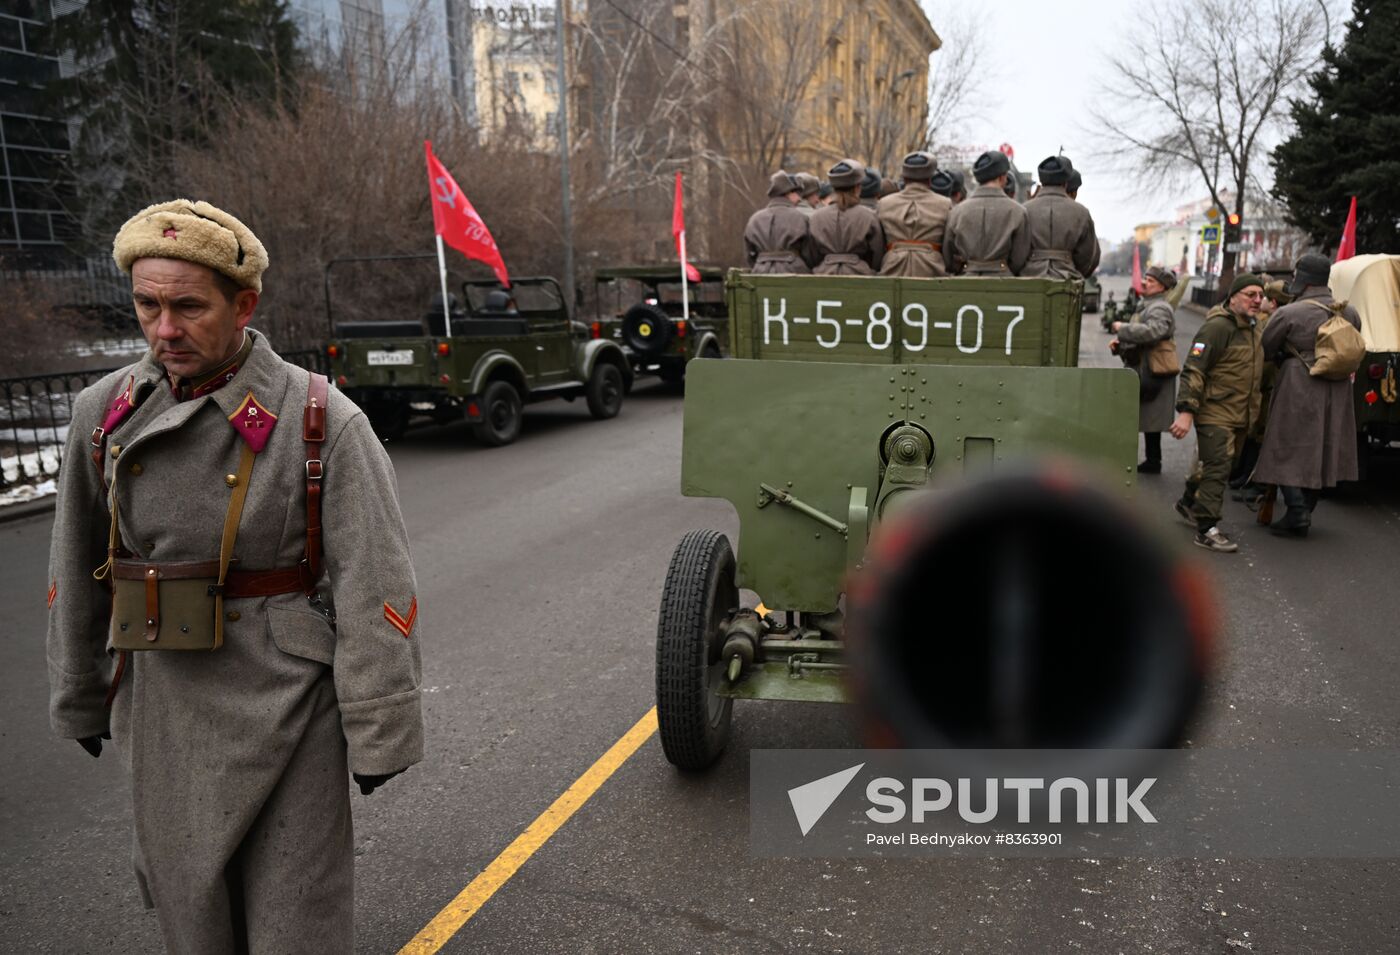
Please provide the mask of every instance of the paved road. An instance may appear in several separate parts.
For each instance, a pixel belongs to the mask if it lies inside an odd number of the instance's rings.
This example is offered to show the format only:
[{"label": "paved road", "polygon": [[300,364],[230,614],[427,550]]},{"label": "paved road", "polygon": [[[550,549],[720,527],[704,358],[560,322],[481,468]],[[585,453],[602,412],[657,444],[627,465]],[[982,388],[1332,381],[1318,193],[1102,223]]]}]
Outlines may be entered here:
[{"label": "paved road", "polygon": [[[653,635],[660,588],[671,549],[686,529],[709,526],[738,535],[728,504],[682,498],[678,492],[681,398],[657,385],[644,385],[614,422],[593,423],[581,405],[534,406],[519,444],[489,452],[470,444],[462,427],[416,432],[392,449],[420,579],[429,754],[425,762],[368,799],[356,795],[359,952],[393,952],[411,937],[652,706]],[[672,771],[653,738],[496,894],[444,949],[451,952],[823,952],[972,951],[1334,952],[1396,950],[1400,864],[1338,861],[767,861],[748,854],[747,749],[857,745],[838,707],[738,705],[730,751],[710,774],[690,778]],[[1371,483],[1325,499],[1307,542],[1273,539],[1232,502],[1226,520],[1242,544],[1239,555],[1204,555],[1229,608],[1226,647],[1196,746],[1395,747],[1400,731],[1394,554],[1400,542],[1400,469],[1386,466]],[[6,775],[0,805],[0,949],[19,952],[144,952],[160,948],[154,918],[140,910],[129,868],[129,805],[115,759],[92,759],[46,732],[42,633],[49,518],[0,525],[0,599],[14,616],[0,638],[0,742]],[[1166,440],[1166,474],[1143,480],[1143,498],[1167,509],[1189,464],[1190,444]],[[1107,338],[1089,324],[1083,334],[1084,364],[1099,362]],[[1111,568],[1087,567],[1082,598],[1113,585]],[[1179,320],[1182,346],[1200,319],[1183,310]]]}]

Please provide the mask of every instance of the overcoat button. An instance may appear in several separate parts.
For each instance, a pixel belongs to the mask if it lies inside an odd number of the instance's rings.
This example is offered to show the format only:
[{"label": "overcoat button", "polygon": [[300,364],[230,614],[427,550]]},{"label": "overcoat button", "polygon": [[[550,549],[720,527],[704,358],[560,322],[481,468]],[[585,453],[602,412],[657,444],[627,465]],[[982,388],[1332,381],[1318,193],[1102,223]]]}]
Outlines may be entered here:
[{"label": "overcoat button", "polygon": [[130,473],[137,476],[141,475],[143,472],[143,466],[139,463],[133,463],[130,468]]},{"label": "overcoat button", "polygon": [[239,484],[237,474],[227,474],[224,479],[227,486],[231,488],[235,487]]},{"label": "overcoat button", "polygon": [[239,620],[241,616],[239,611],[234,610],[227,613],[226,617],[228,621],[235,622]]}]

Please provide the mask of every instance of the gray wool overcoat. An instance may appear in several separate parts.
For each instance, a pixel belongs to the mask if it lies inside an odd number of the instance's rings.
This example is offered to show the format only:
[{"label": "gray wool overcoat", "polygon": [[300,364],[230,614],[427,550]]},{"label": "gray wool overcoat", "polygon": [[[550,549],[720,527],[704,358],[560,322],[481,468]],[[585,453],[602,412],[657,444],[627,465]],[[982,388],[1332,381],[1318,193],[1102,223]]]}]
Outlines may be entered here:
[{"label": "gray wool overcoat", "polygon": [[[119,506],[121,543],[132,555],[155,562],[215,559],[243,441],[233,427],[254,401],[277,417],[266,446],[255,459],[233,556],[243,571],[296,567],[305,547],[305,451],[302,416],[310,376],[277,356],[263,337],[252,331],[255,345],[230,382],[212,394],[179,403],[151,355],[84,390],[77,398],[61,475],[51,551],[48,650],[52,727],[61,738],[79,739],[110,731],[132,783],[137,878],[146,902],[155,907],[168,951],[209,955],[234,952],[243,931],[251,952],[350,952],[353,948],[353,852],[348,773],[386,774],[405,769],[423,755],[418,631],[395,626],[385,608],[416,625],[416,586],[390,462],[358,407],[333,388],[328,400],[323,483],[324,568],[318,591],[335,624],[301,593],[225,600],[224,644],[214,651],[142,651],[130,653],[109,710],[107,701],[117,657],[109,648],[109,591],[92,573],[105,561],[110,518],[105,481]],[[109,436],[101,482],[89,454],[91,432],[103,422],[111,397],[130,382],[137,407]]]},{"label": "gray wool overcoat", "polygon": [[1030,254],[1030,231],[1025,209],[995,186],[979,185],[965,200],[952,208],[944,231],[943,254],[948,274],[955,275],[964,272],[969,275],[1021,274]]},{"label": "gray wool overcoat", "polygon": [[766,206],[752,214],[745,227],[744,238],[748,262],[754,274],[808,274],[816,260],[813,251],[809,228],[810,215],[802,213],[805,203],[794,205],[780,197],[770,200]]},{"label": "gray wool overcoat", "polygon": [[1175,328],[1174,312],[1164,293],[1143,299],[1142,308],[1116,333],[1120,344],[1120,354],[1125,364],[1137,371],[1140,378],[1139,409],[1139,432],[1162,432],[1169,428],[1175,415],[1176,377],[1154,377],[1147,368],[1146,353],[1154,343],[1174,337]]},{"label": "gray wool overcoat", "polygon": [[814,256],[818,263],[813,269],[814,274],[843,275],[872,275],[879,271],[884,256],[885,238],[875,210],[863,204],[842,210],[837,202],[816,211],[809,221]]},{"label": "gray wool overcoat", "polygon": [[1087,208],[1068,196],[1064,186],[1044,186],[1025,206],[1030,235],[1030,255],[1021,275],[1077,279],[1092,275],[1099,263],[1100,251],[1093,219]]},{"label": "gray wool overcoat", "polygon": [[[1323,488],[1358,478],[1355,416],[1350,380],[1333,381],[1310,375],[1307,367],[1287,349],[1290,344],[1309,361],[1313,360],[1317,329],[1332,315],[1326,307],[1334,301],[1328,288],[1311,287],[1293,303],[1279,308],[1264,327],[1261,344],[1266,359],[1281,363],[1270,401],[1269,417],[1254,478],[1257,483],[1308,488]],[[1343,315],[1359,330],[1361,321],[1355,309],[1347,305]]]}]

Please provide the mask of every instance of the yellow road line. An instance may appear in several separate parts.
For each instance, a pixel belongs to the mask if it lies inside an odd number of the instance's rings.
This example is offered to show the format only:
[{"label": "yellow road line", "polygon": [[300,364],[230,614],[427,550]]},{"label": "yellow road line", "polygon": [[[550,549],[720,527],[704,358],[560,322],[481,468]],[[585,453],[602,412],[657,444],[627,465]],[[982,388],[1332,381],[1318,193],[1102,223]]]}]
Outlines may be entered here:
[{"label": "yellow road line", "polygon": [[411,940],[400,950],[399,955],[427,955],[438,952],[555,832],[566,823],[628,758],[657,731],[657,714],[654,706],[533,822]]}]

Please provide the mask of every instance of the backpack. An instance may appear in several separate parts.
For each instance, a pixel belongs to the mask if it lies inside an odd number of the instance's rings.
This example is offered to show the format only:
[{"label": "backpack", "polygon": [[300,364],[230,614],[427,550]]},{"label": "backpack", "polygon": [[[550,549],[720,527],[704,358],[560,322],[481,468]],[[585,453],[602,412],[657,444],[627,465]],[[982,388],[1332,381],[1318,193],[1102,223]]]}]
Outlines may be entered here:
[{"label": "backpack", "polygon": [[1304,362],[1308,367],[1310,376],[1332,380],[1346,380],[1360,368],[1366,353],[1366,345],[1361,333],[1344,317],[1343,312],[1347,305],[1345,301],[1328,304],[1312,301],[1329,312],[1330,316],[1317,330],[1314,352],[1315,357],[1312,363]]}]

